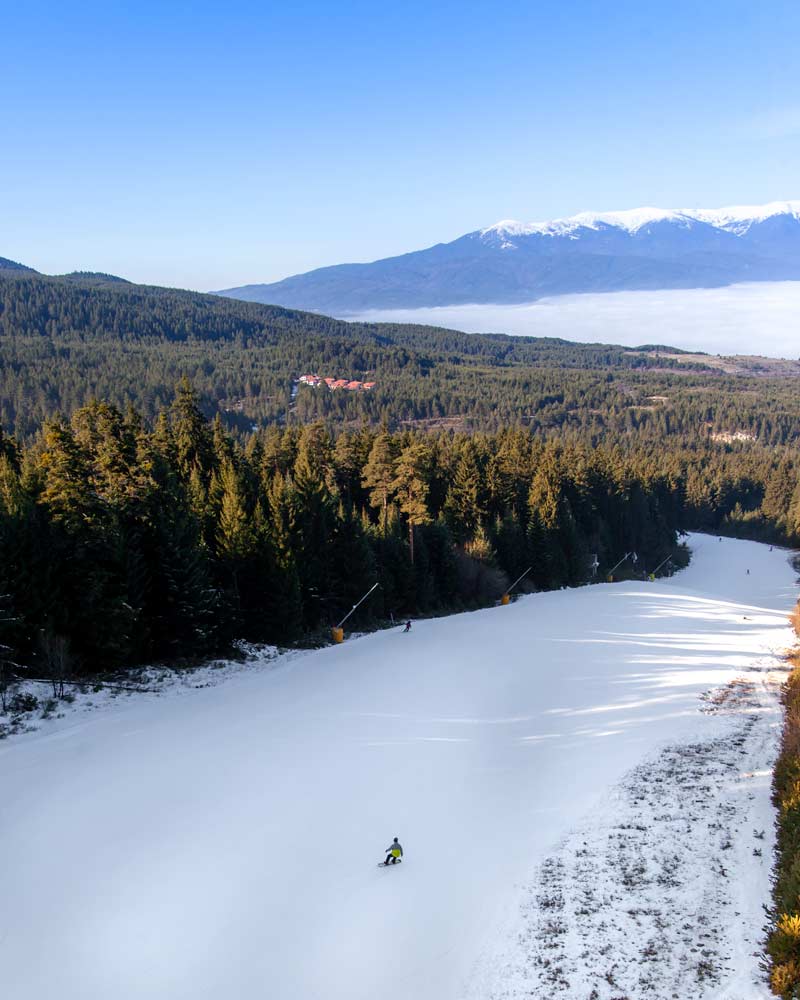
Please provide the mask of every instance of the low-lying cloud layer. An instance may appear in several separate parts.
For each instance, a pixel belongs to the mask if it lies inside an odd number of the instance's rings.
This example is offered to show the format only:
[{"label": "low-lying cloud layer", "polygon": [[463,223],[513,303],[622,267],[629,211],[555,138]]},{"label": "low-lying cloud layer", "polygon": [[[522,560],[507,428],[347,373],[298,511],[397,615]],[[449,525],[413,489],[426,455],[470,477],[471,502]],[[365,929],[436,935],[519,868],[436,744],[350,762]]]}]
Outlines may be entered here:
[{"label": "low-lying cloud layer", "polygon": [[717,354],[756,354],[782,358],[800,357],[800,282],[748,283],[715,289],[644,291],[558,296],[522,305],[468,305],[402,310],[374,310],[341,318],[430,324],[466,331],[559,338],[580,342],[601,342],[633,346],[656,343]]}]

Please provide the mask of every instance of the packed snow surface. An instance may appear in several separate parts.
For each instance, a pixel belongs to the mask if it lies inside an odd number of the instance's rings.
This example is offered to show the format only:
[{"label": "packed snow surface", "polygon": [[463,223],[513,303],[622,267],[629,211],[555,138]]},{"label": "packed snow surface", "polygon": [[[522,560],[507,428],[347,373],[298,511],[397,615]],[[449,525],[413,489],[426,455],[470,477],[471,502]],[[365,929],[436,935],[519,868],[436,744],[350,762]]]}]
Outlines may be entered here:
[{"label": "packed snow surface", "polygon": [[[670,822],[686,792],[673,782],[678,757],[690,759],[693,788],[714,784],[711,804],[698,801],[699,819],[728,826],[734,846],[720,863],[718,893],[737,896],[729,918],[741,924],[744,946],[724,951],[728,980],[689,990],[675,969],[695,944],[682,928],[682,909],[694,906],[693,886],[664,885],[681,925],[661,930],[643,925],[641,948],[653,937],[669,944],[663,961],[680,993],[659,987],[657,962],[655,986],[640,996],[754,998],[758,960],[751,954],[767,902],[769,859],[752,854],[748,823],[770,826],[768,769],[740,788],[744,762],[718,746],[726,738],[766,752],[777,737],[778,709],[753,695],[744,698],[749,728],[735,714],[736,697],[719,694],[777,664],[776,654],[792,642],[786,616],[795,601],[794,575],[784,551],[694,535],[692,566],[660,583],[616,583],[530,596],[504,608],[415,623],[410,635],[392,630],[238,675],[223,685],[161,698],[137,696],[59,727],[13,738],[0,746],[0,967],[4,994],[14,1000],[459,1000],[477,990],[480,997],[586,997],[592,971],[574,925],[586,908],[566,896],[605,885],[609,902],[606,956],[637,933],[626,912],[629,888],[646,922],[652,919],[659,883],[645,876],[661,844],[647,823]],[[550,936],[568,986],[545,981],[539,959]],[[395,870],[376,867],[393,836],[405,846],[404,863]],[[614,886],[615,859],[604,848],[617,836],[626,878]],[[622,995],[610,979],[596,985],[596,997]],[[540,917],[554,898],[553,918],[567,929],[549,929]],[[666,872],[683,870],[679,853],[659,862]],[[687,851],[683,825],[673,830],[676,851]],[[730,718],[706,710],[733,701]]]}]

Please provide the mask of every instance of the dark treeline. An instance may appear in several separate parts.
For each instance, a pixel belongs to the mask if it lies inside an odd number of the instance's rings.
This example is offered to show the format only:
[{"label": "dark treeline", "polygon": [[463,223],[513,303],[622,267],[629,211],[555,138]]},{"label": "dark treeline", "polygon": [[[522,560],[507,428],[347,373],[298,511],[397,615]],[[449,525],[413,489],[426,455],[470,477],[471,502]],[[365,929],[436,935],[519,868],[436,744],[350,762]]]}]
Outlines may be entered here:
[{"label": "dark treeline", "polygon": [[149,428],[139,415],[96,402],[76,412],[70,422],[50,421],[37,441],[24,449],[0,435],[0,593],[3,597],[1,642],[21,660],[58,672],[70,668],[89,673],[162,658],[208,654],[228,648],[233,640],[290,641],[334,624],[376,580],[381,586],[353,619],[355,625],[384,618],[479,606],[497,598],[512,579],[532,564],[530,584],[540,590],[587,582],[594,553],[604,573],[628,550],[638,551],[640,573],[674,553],[678,528],[693,526],[774,540],[795,540],[800,526],[800,498],[796,465],[789,454],[765,449],[668,450],[654,445],[636,452],[541,441],[523,429],[478,435],[426,434],[365,428],[333,435],[321,424],[266,430],[242,443],[202,415],[194,389],[184,382],[173,404]]},{"label": "dark treeline", "polygon": [[243,446],[200,412],[196,393],[185,383],[172,406],[148,429],[139,415],[96,402],[76,412],[70,422],[51,421],[35,443],[23,451],[9,437],[0,437],[0,592],[3,596],[3,641],[21,660],[55,670],[101,671],[154,659],[205,654],[226,649],[233,639],[288,641],[335,623],[376,580],[380,585],[353,623],[484,604],[498,597],[512,579],[532,563],[531,584],[541,589],[588,581],[594,552],[604,570],[633,547],[651,568],[673,551],[682,508],[672,482],[653,462],[636,467],[619,453],[542,443],[523,430],[476,436],[428,435],[365,429],[333,436],[320,424],[253,434]]}]

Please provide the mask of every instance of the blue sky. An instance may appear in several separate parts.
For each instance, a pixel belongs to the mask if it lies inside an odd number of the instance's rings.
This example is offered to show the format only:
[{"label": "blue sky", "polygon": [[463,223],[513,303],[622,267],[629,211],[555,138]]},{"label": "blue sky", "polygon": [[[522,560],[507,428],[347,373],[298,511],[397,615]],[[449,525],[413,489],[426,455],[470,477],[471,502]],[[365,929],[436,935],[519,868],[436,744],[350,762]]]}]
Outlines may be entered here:
[{"label": "blue sky", "polygon": [[422,247],[509,217],[531,221],[576,213],[638,206],[705,207],[800,197],[800,73],[796,57],[800,4],[723,0],[653,2],[397,3],[203,3],[45,3],[4,5],[2,21],[3,110],[0,131],[0,253],[47,272],[81,269],[105,270],[141,281],[206,289],[277,278],[325,264],[382,257]]}]

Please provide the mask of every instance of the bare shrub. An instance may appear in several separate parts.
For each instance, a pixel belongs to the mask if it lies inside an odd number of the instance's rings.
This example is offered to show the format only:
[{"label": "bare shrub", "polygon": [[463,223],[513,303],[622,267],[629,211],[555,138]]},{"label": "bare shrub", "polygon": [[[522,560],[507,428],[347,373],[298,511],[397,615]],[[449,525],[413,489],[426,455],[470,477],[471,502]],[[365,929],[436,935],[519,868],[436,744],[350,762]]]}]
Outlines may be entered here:
[{"label": "bare shrub", "polygon": [[508,583],[508,579],[503,571],[493,566],[471,556],[463,550],[456,553],[455,560],[458,581],[459,595],[466,604],[486,604],[496,600],[503,594]]},{"label": "bare shrub", "polygon": [[40,649],[46,674],[52,683],[54,698],[64,697],[64,685],[71,675],[72,671],[72,658],[69,648],[69,641],[65,636],[54,633],[49,629],[45,629],[40,636]]}]

